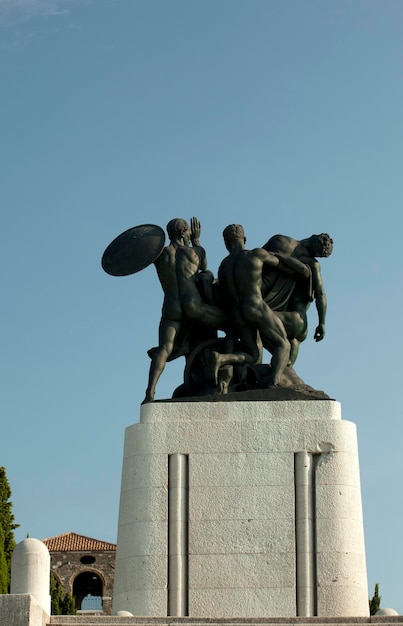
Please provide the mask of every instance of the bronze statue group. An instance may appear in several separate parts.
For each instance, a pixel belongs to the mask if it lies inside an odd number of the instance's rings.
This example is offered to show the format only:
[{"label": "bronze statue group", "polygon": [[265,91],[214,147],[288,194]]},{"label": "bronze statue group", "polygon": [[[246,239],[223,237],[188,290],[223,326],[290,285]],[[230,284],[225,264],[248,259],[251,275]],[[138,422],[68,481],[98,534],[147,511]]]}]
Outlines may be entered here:
[{"label": "bronze statue group", "polygon": [[[144,402],[154,401],[157,384],[167,362],[181,356],[186,358],[184,381],[174,392],[175,398],[219,394],[226,394],[256,389],[290,387],[301,381],[293,370],[300,344],[307,337],[307,310],[311,302],[315,302],[318,315],[318,324],[314,333],[314,341],[321,341],[325,334],[326,298],[318,258],[330,256],[334,241],[326,234],[315,235],[299,241],[283,235],[274,235],[262,248],[245,249],[246,240],[243,227],[232,223],[224,229],[223,235],[228,254],[220,264],[217,278],[208,270],[205,250],[200,244],[200,222],[194,217],[189,222],[176,217],[167,224],[167,231],[170,242],[153,259],[164,294],[158,341],[158,345],[148,351],[151,361],[148,384]],[[270,364],[265,365],[261,362],[264,348],[271,354]]]}]

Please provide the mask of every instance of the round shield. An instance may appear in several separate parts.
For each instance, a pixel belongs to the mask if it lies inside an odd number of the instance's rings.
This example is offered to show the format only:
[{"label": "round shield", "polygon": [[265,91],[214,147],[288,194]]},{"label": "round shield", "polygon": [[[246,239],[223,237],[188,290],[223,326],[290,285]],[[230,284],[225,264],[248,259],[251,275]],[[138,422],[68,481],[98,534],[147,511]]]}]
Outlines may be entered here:
[{"label": "round shield", "polygon": [[112,241],[106,249],[102,257],[102,268],[109,274],[115,276],[123,276],[135,273],[143,269],[155,261],[160,254],[164,246],[165,240],[165,234],[163,229],[156,225],[148,224],[134,227],[124,232]]}]

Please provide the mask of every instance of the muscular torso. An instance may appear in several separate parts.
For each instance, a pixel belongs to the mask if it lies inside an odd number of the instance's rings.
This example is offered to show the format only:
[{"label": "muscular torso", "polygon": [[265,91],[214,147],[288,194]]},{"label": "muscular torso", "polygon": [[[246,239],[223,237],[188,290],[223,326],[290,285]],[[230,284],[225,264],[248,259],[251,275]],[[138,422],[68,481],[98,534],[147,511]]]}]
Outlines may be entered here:
[{"label": "muscular torso", "polygon": [[155,263],[159,279],[164,292],[164,299],[162,311],[163,318],[169,319],[175,321],[181,321],[183,317],[183,302],[192,297],[200,297],[196,284],[198,273],[204,262],[204,250],[200,247],[191,248],[186,246],[181,246],[177,247],[171,244],[165,248]]},{"label": "muscular torso", "polygon": [[164,292],[164,299],[162,311],[162,317],[176,321],[182,320],[182,310],[180,302],[178,282],[176,270],[176,260],[177,248],[171,244],[165,248],[161,254],[155,262],[157,273]]},{"label": "muscular torso", "polygon": [[[264,263],[262,254],[258,248],[254,250],[241,250],[225,258],[221,264],[218,275],[220,284],[227,296],[235,305],[241,309],[244,307],[257,306],[262,302],[262,270]],[[272,264],[276,264],[275,260]]]},{"label": "muscular torso", "polygon": [[198,292],[196,283],[198,274],[201,266],[201,258],[195,248],[186,247],[182,247],[177,249],[176,262],[176,273],[179,293],[182,301],[188,297]]},{"label": "muscular torso", "polygon": [[261,300],[262,274],[263,263],[257,254],[255,250],[249,251],[244,250],[237,255],[238,259],[234,267],[234,281],[238,292],[239,304],[242,306],[251,304]]}]

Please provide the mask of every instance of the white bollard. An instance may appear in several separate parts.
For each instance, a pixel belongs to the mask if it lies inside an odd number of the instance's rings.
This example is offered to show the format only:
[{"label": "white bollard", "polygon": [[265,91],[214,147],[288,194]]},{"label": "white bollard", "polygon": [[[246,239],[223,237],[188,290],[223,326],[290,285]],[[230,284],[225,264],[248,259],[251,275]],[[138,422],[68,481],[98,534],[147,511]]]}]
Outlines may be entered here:
[{"label": "white bollard", "polygon": [[133,614],[131,612],[124,610],[119,610],[121,611],[117,611],[116,616],[121,617],[133,617]]},{"label": "white bollard", "polygon": [[397,611],[391,608],[382,608],[378,610],[375,615],[380,615],[387,616],[398,615]]},{"label": "white bollard", "polygon": [[18,543],[12,555],[11,570],[11,594],[28,594],[32,595],[40,606],[50,615],[51,611],[50,586],[50,557],[48,549],[42,541],[32,538],[28,538]]}]

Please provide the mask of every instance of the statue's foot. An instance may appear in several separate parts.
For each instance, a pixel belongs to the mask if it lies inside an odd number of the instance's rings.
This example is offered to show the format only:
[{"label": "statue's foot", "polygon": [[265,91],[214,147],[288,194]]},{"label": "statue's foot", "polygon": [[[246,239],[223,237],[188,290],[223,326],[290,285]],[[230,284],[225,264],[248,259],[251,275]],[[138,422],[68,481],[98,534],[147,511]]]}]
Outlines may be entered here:
[{"label": "statue's foot", "polygon": [[154,394],[148,391],[146,391],[146,395],[144,399],[141,404],[143,405],[144,404],[149,403],[154,401]]},{"label": "statue's foot", "polygon": [[230,384],[233,378],[233,366],[229,365],[225,365],[220,368],[218,375],[218,393],[221,395],[225,395],[229,393],[230,388]]},{"label": "statue's foot", "polygon": [[221,381],[219,385],[219,393],[220,395],[224,395],[228,394],[228,383],[225,381]]},{"label": "statue's foot", "polygon": [[210,382],[217,386],[218,386],[218,374],[221,364],[221,356],[217,351],[212,351],[209,358],[208,363],[208,367],[207,376]]}]

